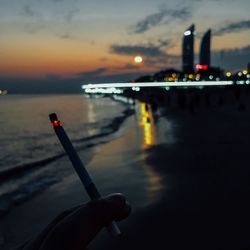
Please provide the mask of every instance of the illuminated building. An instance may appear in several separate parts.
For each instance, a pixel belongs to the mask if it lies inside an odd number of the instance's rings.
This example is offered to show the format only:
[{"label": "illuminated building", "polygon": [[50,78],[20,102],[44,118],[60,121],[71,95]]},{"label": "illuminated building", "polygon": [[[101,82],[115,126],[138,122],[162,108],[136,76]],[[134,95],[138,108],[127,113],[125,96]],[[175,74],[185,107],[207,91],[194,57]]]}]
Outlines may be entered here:
[{"label": "illuminated building", "polygon": [[207,66],[202,68],[206,69],[204,68],[208,69],[210,67],[211,57],[211,30],[208,30],[204,35],[201,42],[200,51],[200,65],[203,66]]},{"label": "illuminated building", "polygon": [[193,73],[194,71],[194,35],[195,27],[196,26],[192,25],[184,32],[182,48],[182,68],[184,73]]},{"label": "illuminated building", "polygon": [[198,71],[201,70],[206,70],[210,67],[206,64],[198,64],[197,63],[196,68]]}]

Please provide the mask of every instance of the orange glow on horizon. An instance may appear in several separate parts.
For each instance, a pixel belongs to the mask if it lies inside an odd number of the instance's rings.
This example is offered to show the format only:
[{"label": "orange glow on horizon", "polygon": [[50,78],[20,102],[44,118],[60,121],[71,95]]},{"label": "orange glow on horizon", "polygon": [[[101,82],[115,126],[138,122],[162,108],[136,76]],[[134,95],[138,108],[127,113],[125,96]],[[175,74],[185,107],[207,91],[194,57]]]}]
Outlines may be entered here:
[{"label": "orange glow on horizon", "polygon": [[[19,34],[18,39],[14,33],[11,36],[1,37],[0,46],[0,53],[1,57],[0,64],[0,74],[6,76],[35,78],[36,77],[43,77],[49,74],[53,74],[62,77],[73,77],[82,72],[89,72],[94,71],[99,68],[104,68],[108,70],[102,74],[108,76],[114,74],[140,73],[151,73],[159,70],[165,67],[172,67],[177,68],[181,66],[181,60],[176,60],[169,63],[169,65],[162,64],[148,65],[143,62],[144,58],[137,58],[138,62],[131,62],[131,55],[122,55],[109,53],[109,48],[111,41],[107,40],[97,44],[84,41],[64,40],[53,37],[48,34],[40,34],[36,36],[27,36],[24,34]],[[218,50],[222,48],[229,48],[240,42],[244,47],[244,41],[239,41],[231,35],[226,35],[223,39],[223,46],[219,37],[213,37],[213,49]],[[178,57],[181,53],[180,43],[174,47],[169,49],[169,53]],[[136,65],[139,67],[125,67],[130,64]]]},{"label": "orange glow on horizon", "polygon": [[93,49],[93,46],[89,44],[85,44],[65,42],[60,42],[56,39],[51,39],[47,38],[28,40],[21,37],[17,42],[13,40],[9,41],[5,40],[1,41],[0,54],[1,52],[0,73],[5,75],[28,76],[43,76],[49,73],[58,74],[63,76],[68,75],[73,75],[85,71],[90,71],[96,68],[100,67],[100,58],[107,56],[102,46]]},{"label": "orange glow on horizon", "polygon": [[30,78],[37,77],[43,77],[49,74],[54,74],[63,77],[71,77],[83,72],[89,72],[94,71],[99,68],[108,68],[107,72],[104,72],[105,75],[120,74],[124,74],[134,72],[148,72],[152,71],[152,67],[148,67],[144,65],[138,69],[139,68],[126,68],[126,65],[129,63],[130,57],[110,54],[106,52],[106,45],[103,44],[96,46],[89,44],[75,43],[67,41],[59,43],[57,39],[35,39],[27,41],[27,40],[21,37],[17,44],[13,39],[10,43],[6,40],[1,41],[0,54],[1,52],[0,70],[0,74],[9,76]]}]

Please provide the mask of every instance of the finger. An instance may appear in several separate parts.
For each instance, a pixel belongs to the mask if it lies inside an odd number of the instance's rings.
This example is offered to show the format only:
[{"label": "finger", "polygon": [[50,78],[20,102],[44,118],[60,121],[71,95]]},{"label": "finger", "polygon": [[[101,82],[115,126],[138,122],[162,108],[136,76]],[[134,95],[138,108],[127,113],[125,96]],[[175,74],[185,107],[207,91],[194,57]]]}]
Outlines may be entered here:
[{"label": "finger", "polygon": [[120,194],[113,194],[104,198],[91,202],[80,208],[65,218],[54,227],[50,232],[42,246],[41,249],[53,249],[68,250],[72,249],[77,250],[87,246],[88,244],[103,227],[109,223],[114,220],[120,220],[126,218],[129,214],[131,209],[126,200],[124,196]]}]

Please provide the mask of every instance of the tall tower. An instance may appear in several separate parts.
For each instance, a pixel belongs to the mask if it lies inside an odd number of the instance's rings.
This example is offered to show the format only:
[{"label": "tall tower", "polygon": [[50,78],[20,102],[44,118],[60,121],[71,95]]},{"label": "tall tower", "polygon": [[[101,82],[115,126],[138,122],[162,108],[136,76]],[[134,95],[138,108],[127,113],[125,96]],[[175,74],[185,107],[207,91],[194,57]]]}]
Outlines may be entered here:
[{"label": "tall tower", "polygon": [[211,30],[209,29],[204,35],[201,42],[200,51],[200,65],[208,68],[210,67],[211,59]]},{"label": "tall tower", "polygon": [[184,32],[182,48],[182,69],[184,73],[193,73],[194,71],[194,35],[195,27],[196,26],[192,25]]}]

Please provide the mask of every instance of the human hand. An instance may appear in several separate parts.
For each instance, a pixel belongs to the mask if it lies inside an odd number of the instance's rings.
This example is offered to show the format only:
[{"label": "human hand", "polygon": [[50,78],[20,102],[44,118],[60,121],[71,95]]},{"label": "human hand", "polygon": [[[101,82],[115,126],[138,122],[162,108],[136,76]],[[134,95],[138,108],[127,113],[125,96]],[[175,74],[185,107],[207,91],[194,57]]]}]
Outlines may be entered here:
[{"label": "human hand", "polygon": [[128,216],[131,210],[130,206],[126,201],[125,197],[121,194],[113,194],[106,197],[102,198],[63,212],[54,219],[34,240],[28,242],[16,249],[21,250],[53,250],[79,250],[85,249],[90,242],[102,228],[109,224],[112,221],[122,220]]}]

